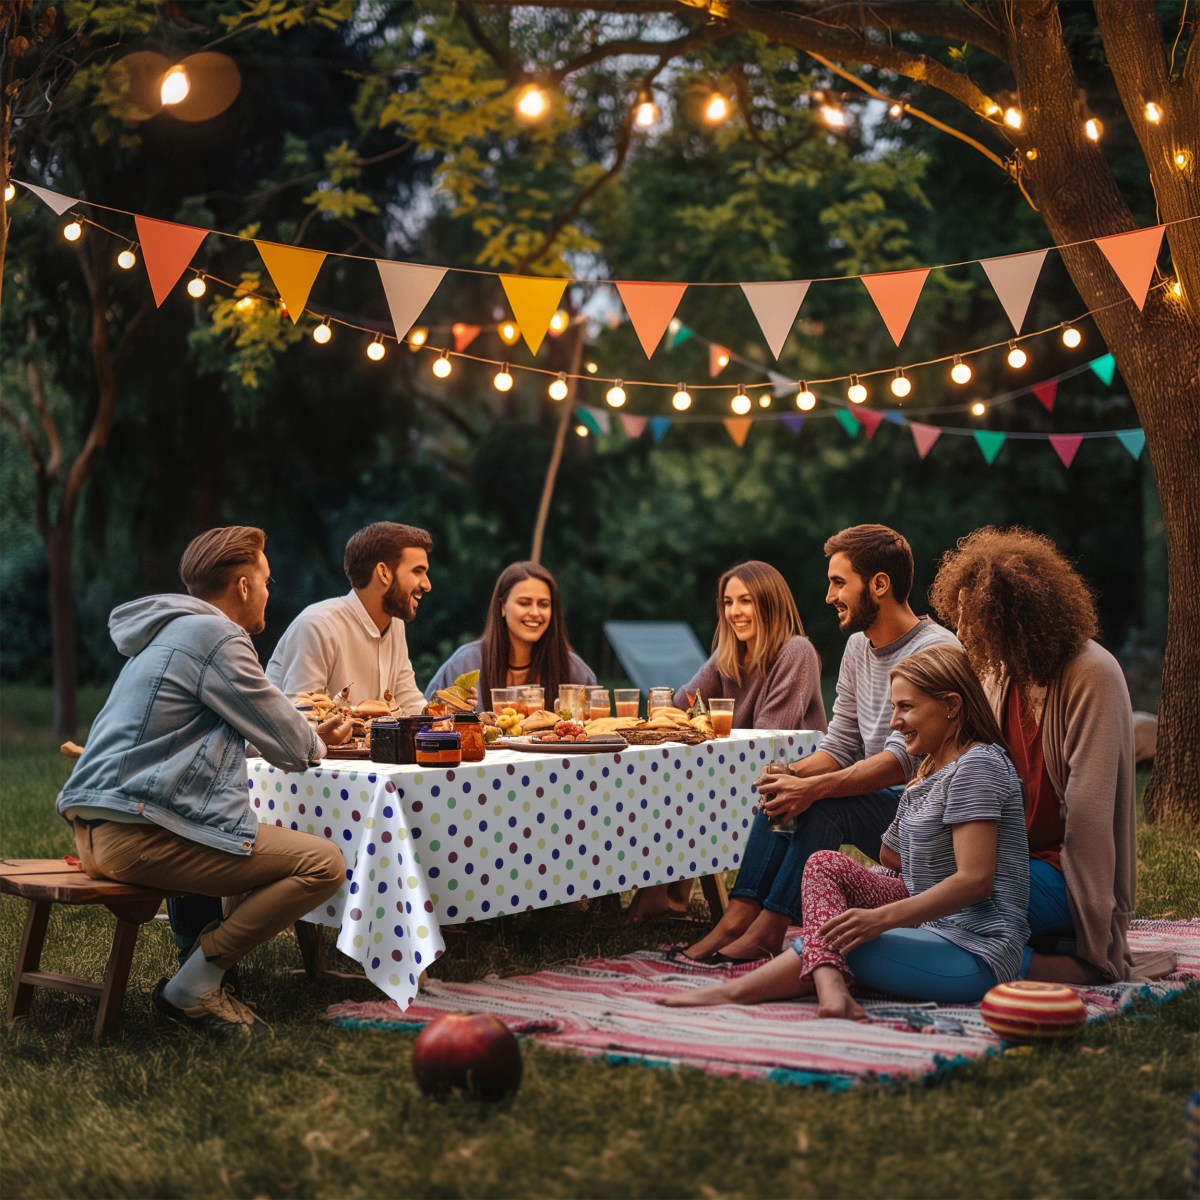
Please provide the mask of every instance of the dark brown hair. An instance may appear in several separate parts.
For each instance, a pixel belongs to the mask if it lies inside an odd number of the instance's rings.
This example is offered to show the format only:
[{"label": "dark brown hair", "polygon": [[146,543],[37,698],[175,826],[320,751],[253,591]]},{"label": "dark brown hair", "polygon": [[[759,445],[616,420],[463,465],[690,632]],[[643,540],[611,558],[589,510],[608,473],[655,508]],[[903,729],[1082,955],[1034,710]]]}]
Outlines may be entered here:
[{"label": "dark brown hair", "polygon": [[907,602],[912,587],[914,572],[914,561],[910,545],[902,535],[886,526],[875,524],[864,524],[845,529],[829,538],[824,545],[824,552],[827,558],[836,553],[846,553],[853,570],[865,583],[878,574],[886,574],[890,580],[892,596],[899,605]]},{"label": "dark brown hair", "polygon": [[353,588],[360,589],[367,586],[377,565],[382,562],[390,569],[395,569],[407,548],[419,548],[429,552],[433,549],[432,537],[423,529],[393,522],[375,522],[361,529],[351,536],[346,545],[343,564],[345,573]]},{"label": "dark brown hair", "polygon": [[266,536],[262,529],[255,527],[231,526],[211,529],[193,539],[185,549],[179,565],[179,575],[190,595],[203,599],[222,594],[237,574],[237,568],[257,562],[258,555],[264,551]]},{"label": "dark brown hair", "polygon": [[1099,631],[1094,599],[1086,582],[1050,539],[1024,528],[1001,530],[991,526],[974,531],[944,555],[928,597],[940,619],[956,632],[980,678],[1005,675],[1020,687],[1046,686],[1087,641]]},{"label": "dark brown hair", "polygon": [[496,582],[489,605],[486,627],[481,640],[482,661],[479,683],[479,695],[485,709],[491,706],[490,689],[505,687],[510,659],[510,635],[501,610],[514,586],[525,580],[538,579],[548,586],[551,598],[551,615],[545,631],[533,647],[527,683],[544,687],[546,707],[552,708],[560,685],[570,681],[570,647],[559,588],[552,574],[539,564],[527,561],[511,564],[502,571]]},{"label": "dark brown hair", "polygon": [[[712,648],[716,653],[716,665],[719,671],[738,685],[742,685],[742,670],[748,675],[756,673],[766,676],[785,643],[797,635],[804,636],[804,629],[790,588],[778,570],[765,562],[751,560],[731,568],[721,576],[717,586],[718,625],[714,635]],[[750,595],[756,611],[758,631],[753,653],[745,658],[745,644],[738,641],[724,614],[724,596],[727,583],[734,578],[740,579]]]}]

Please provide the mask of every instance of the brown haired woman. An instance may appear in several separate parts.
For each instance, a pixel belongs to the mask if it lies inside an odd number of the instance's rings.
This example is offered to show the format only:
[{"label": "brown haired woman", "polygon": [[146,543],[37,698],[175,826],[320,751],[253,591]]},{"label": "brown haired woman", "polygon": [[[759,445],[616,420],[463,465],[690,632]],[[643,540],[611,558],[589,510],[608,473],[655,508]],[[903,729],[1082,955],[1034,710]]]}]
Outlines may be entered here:
[{"label": "brown haired woman", "polygon": [[427,700],[465,673],[480,670],[477,708],[489,707],[491,689],[527,685],[544,687],[546,703],[552,706],[560,684],[596,684],[595,674],[570,647],[559,588],[551,572],[534,562],[517,562],[503,569],[494,586],[483,637],[462,646],[442,665],[425,690]]},{"label": "brown haired woman", "polygon": [[850,981],[909,999],[955,1003],[977,1002],[994,984],[1016,979],[1027,962],[1028,852],[1020,781],[1004,748],[1002,733],[964,652],[956,647],[938,646],[914,653],[890,671],[893,714],[890,727],[902,735],[908,752],[923,759],[883,839],[882,864],[896,875],[870,870],[837,851],[821,850],[809,857],[803,873],[803,936],[792,945],[798,959],[786,951],[756,971],[722,984],[660,999],[667,1006],[751,1003],[817,993],[822,1018],[862,1019],[866,1014],[847,989]]},{"label": "brown haired woman", "polygon": [[[705,700],[725,698],[734,700],[733,727],[739,729],[828,730],[820,684],[820,660],[806,635],[791,591],[779,571],[763,561],[747,561],[724,572],[717,585],[718,626],[713,638],[713,653],[693,679],[676,693],[675,705],[687,709],[698,694]],[[628,918],[635,922],[673,911],[686,911],[692,880],[683,880],[637,891]]]},{"label": "brown haired woman", "polygon": [[1034,948],[1045,952],[1036,957],[1029,977],[1077,983],[1128,979],[1139,972],[1125,937],[1134,906],[1136,869],[1134,748],[1131,705],[1123,673],[1113,656],[1093,640],[1099,626],[1089,586],[1049,539],[1027,530],[986,527],[973,532],[944,556],[929,597],[942,620],[957,632],[1003,729],[1023,786],[1030,849],[1030,923]]}]

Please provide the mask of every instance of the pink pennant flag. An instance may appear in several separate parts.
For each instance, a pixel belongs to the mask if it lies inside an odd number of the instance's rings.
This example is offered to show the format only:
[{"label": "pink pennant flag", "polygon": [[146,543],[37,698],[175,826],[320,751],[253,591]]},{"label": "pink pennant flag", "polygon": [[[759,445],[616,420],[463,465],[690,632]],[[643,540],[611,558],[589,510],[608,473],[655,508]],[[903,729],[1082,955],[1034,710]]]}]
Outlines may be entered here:
[{"label": "pink pennant flag", "polygon": [[209,231],[194,227],[135,215],[135,223],[145,265],[157,307],[161,305],[182,274]]},{"label": "pink pennant flag", "polygon": [[686,283],[624,281],[615,283],[621,299],[645,353],[649,359],[660,342],[687,287]]},{"label": "pink pennant flag", "polygon": [[627,437],[635,439],[640,437],[648,422],[649,417],[623,413],[618,413],[619,417]]},{"label": "pink pennant flag", "polygon": [[1048,251],[1045,249],[1026,253],[983,260],[978,260],[985,271],[994,290],[1013,326],[1015,333],[1019,335],[1035,287]]},{"label": "pink pennant flag", "polygon": [[909,426],[920,458],[924,459],[941,434],[941,428],[910,421]]},{"label": "pink pennant flag", "polygon": [[896,345],[900,343],[911,317],[929,271],[926,267],[912,270],[864,275],[859,277],[874,301]]},{"label": "pink pennant flag", "polygon": [[741,287],[751,307],[774,357],[778,359],[800,307],[811,284],[811,280],[758,283],[742,283]]},{"label": "pink pennant flag", "polygon": [[1050,379],[1032,385],[1032,390],[1035,395],[1048,411],[1053,412],[1057,388],[1057,379]]},{"label": "pink pennant flag", "polygon": [[872,438],[875,432],[883,420],[883,414],[875,410],[863,408],[856,410],[854,415],[866,426],[868,439]]},{"label": "pink pennant flag", "polygon": [[1065,467],[1070,468],[1083,439],[1081,434],[1050,434],[1049,440]]},{"label": "pink pennant flag", "polygon": [[462,353],[479,334],[481,327],[457,322],[451,326],[451,332],[454,338],[455,348],[456,353]]},{"label": "pink pennant flag", "polygon": [[1161,244],[1165,226],[1160,225],[1127,233],[1094,239],[1096,246],[1102,251],[1139,310],[1143,309],[1150,282]]},{"label": "pink pennant flag", "polygon": [[730,360],[731,353],[727,348],[714,343],[709,343],[709,365],[710,379],[718,376]]}]

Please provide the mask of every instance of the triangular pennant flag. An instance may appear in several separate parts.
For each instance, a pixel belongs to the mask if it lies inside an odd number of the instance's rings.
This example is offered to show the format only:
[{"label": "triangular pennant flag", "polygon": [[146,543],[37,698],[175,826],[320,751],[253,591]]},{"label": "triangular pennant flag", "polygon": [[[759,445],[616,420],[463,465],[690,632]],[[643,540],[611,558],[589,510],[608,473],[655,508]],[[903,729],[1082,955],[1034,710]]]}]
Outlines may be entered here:
[{"label": "triangular pennant flag", "polygon": [[482,327],[475,325],[468,325],[461,322],[457,322],[451,326],[451,332],[454,339],[456,353],[462,353],[480,333]]},{"label": "triangular pennant flag", "polygon": [[903,413],[898,410],[888,410],[883,414],[884,420],[894,424],[902,426],[908,423]]},{"label": "triangular pennant flag", "polygon": [[693,336],[693,331],[681,323],[674,334],[669,348],[672,349],[681,344]]},{"label": "triangular pennant flag", "polygon": [[567,279],[501,275],[501,282],[520,330],[531,352],[536,355],[564,292],[567,283]]},{"label": "triangular pennant flag", "polygon": [[579,422],[592,433],[598,435],[602,432],[600,425],[596,418],[596,410],[589,407],[578,407],[575,411],[575,415]]},{"label": "triangular pennant flag", "polygon": [[687,283],[648,282],[627,281],[615,283],[622,301],[645,353],[649,359],[657,347],[687,287]]},{"label": "triangular pennant flag", "polygon": [[900,343],[911,317],[929,271],[925,268],[859,276],[874,301],[896,345]]},{"label": "triangular pennant flag", "polygon": [[1135,460],[1139,459],[1145,445],[1145,435],[1143,429],[1132,429],[1115,431],[1115,436]]},{"label": "triangular pennant flag", "polygon": [[1005,433],[996,431],[984,431],[976,430],[973,435],[987,463],[991,465],[994,461],[1005,441],[1007,436]]},{"label": "triangular pennant flag", "polygon": [[607,436],[611,433],[611,415],[609,411],[591,406],[585,406],[586,411],[590,414],[600,432]]},{"label": "triangular pennant flag", "polygon": [[883,414],[875,410],[864,408],[858,410],[858,416],[865,426],[867,430],[867,435],[868,439],[872,438],[883,419]]},{"label": "triangular pennant flag", "polygon": [[742,289],[751,307],[774,357],[778,359],[810,284],[810,280],[741,284]]},{"label": "triangular pennant flag", "polygon": [[715,378],[728,364],[732,354],[727,348],[715,343],[710,343],[708,353],[710,378]]},{"label": "triangular pennant flag", "polygon": [[1115,360],[1112,354],[1110,353],[1089,362],[1088,365],[1100,380],[1107,386],[1111,385],[1115,370]]},{"label": "triangular pennant flag", "polygon": [[1057,388],[1057,379],[1051,379],[1031,385],[1035,395],[1048,411],[1053,412]]},{"label": "triangular pennant flag", "polygon": [[920,458],[924,459],[941,434],[941,428],[915,422],[911,422],[909,426]]},{"label": "triangular pennant flag", "polygon": [[1143,309],[1153,271],[1158,255],[1165,226],[1160,225],[1127,233],[1094,239],[1096,246],[1102,251],[1139,310]]},{"label": "triangular pennant flag", "polygon": [[446,272],[443,268],[400,262],[376,260],[377,265],[398,341],[404,341],[439,285]]},{"label": "triangular pennant flag", "polygon": [[768,370],[767,374],[772,383],[772,391],[775,398],[781,398],[791,393],[799,390],[799,383],[777,372]]},{"label": "triangular pennant flag", "polygon": [[734,417],[723,419],[723,423],[732,439],[739,448],[743,446],[753,423],[753,418],[747,417]]},{"label": "triangular pennant flag", "polygon": [[802,415],[796,414],[784,414],[782,417],[783,423],[789,427],[795,435],[799,435],[803,428],[805,419]]},{"label": "triangular pennant flag", "polygon": [[669,417],[655,416],[650,419],[650,426],[652,438],[655,443],[660,443],[672,422]]},{"label": "triangular pennant flag", "polygon": [[835,413],[836,418],[848,435],[852,438],[856,437],[860,427],[860,423],[849,411],[839,408]]},{"label": "triangular pennant flag", "polygon": [[144,261],[156,304],[160,306],[182,274],[209,231],[194,227],[135,215],[135,223]]},{"label": "triangular pennant flag", "polygon": [[619,417],[625,433],[627,437],[636,439],[642,434],[648,422],[649,418],[645,416],[639,416],[620,412]]},{"label": "triangular pennant flag", "polygon": [[53,210],[56,214],[61,216],[68,209],[78,202],[76,198],[70,197],[39,186],[15,180],[37,196]]},{"label": "triangular pennant flag", "polygon": [[1069,469],[1083,439],[1081,434],[1050,434],[1049,440],[1065,467]]},{"label": "triangular pennant flag", "polygon": [[1018,336],[1048,250],[1041,250],[983,260],[978,259]]},{"label": "triangular pennant flag", "polygon": [[314,281],[326,256],[325,252],[255,240],[255,245],[285,306],[287,312],[295,325],[303,313]]}]

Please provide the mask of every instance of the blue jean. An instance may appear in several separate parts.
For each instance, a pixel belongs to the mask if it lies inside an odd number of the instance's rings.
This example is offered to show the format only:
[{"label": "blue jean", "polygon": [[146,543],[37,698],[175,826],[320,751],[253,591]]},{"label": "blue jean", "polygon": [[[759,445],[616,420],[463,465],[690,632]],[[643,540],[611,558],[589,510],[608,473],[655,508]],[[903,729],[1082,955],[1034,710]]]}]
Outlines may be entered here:
[{"label": "blue jean", "polygon": [[1064,874],[1044,860],[1031,858],[1028,915],[1031,942],[1042,952],[1052,954],[1074,954],[1076,934],[1067,899]]},{"label": "blue jean", "polygon": [[797,818],[797,829],[791,834],[774,833],[761,807],[753,822],[742,865],[730,897],[754,900],[766,910],[798,920],[801,912],[801,883],[805,865],[812,854],[820,850],[838,850],[844,844],[852,845],[877,861],[882,848],[882,837],[894,819],[903,787],[895,786],[867,794],[819,800]]},{"label": "blue jean", "polygon": [[[854,949],[845,958],[856,981],[870,988],[907,999],[943,1003],[976,1003],[996,982],[994,973],[985,960],[964,950],[940,935],[922,928],[899,928],[886,931],[877,938]],[[799,954],[802,949],[802,939],[795,939],[793,949]]]}]

